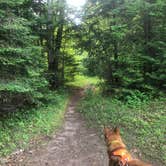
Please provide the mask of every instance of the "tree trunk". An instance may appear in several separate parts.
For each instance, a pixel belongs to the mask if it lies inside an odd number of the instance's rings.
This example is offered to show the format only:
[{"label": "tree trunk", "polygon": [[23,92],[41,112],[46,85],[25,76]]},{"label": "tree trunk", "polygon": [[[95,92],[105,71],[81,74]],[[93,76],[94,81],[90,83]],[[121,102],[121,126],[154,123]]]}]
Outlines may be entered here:
[{"label": "tree trunk", "polygon": [[63,35],[64,17],[64,2],[60,1],[60,0],[57,2],[58,6],[59,16],[58,16],[60,21],[57,28],[57,33],[55,37],[55,25],[53,25],[54,20],[52,20],[53,18],[52,5],[53,7],[53,0],[49,0],[47,1],[48,3],[48,38],[47,42],[48,52],[48,70],[50,74],[50,83],[52,88],[57,88],[60,84],[61,83],[59,70],[59,66],[60,60],[59,62],[60,56],[60,52]]},{"label": "tree trunk", "polygon": [[[152,46],[151,48],[149,44],[152,39],[152,29],[151,16],[149,14],[149,9],[146,8],[144,12],[143,18],[143,22],[144,38],[144,44],[145,52],[145,56],[152,56],[154,52],[153,51]],[[148,80],[147,77],[147,73],[151,73],[152,71],[152,64],[146,60],[145,61],[143,68],[143,72],[144,80]]]},{"label": "tree trunk", "polygon": [[[114,67],[115,65],[115,71],[118,67],[118,42],[116,38],[113,40],[113,47],[114,47],[113,51],[115,64]],[[116,0],[113,0],[112,4],[112,8],[115,9],[117,8],[117,4]],[[113,14],[113,25],[116,26],[116,14]],[[119,80],[117,76],[114,76],[114,82],[117,86],[118,83],[118,79]]]}]

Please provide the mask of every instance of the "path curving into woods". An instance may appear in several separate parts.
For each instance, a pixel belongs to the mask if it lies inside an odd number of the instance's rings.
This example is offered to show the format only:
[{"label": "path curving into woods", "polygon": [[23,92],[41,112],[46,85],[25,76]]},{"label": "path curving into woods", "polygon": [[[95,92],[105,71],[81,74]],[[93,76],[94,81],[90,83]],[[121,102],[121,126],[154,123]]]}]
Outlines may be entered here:
[{"label": "path curving into woods", "polygon": [[105,144],[104,145],[104,140],[100,139],[98,135],[94,130],[95,129],[88,128],[86,122],[83,117],[81,117],[80,113],[76,111],[76,107],[79,101],[83,95],[84,89],[75,89],[68,105],[65,116],[63,125],[61,129],[54,135],[50,139],[47,143],[39,148],[33,148],[29,151],[23,153],[22,155],[14,156],[11,160],[7,165],[12,166],[108,166],[108,162]]}]

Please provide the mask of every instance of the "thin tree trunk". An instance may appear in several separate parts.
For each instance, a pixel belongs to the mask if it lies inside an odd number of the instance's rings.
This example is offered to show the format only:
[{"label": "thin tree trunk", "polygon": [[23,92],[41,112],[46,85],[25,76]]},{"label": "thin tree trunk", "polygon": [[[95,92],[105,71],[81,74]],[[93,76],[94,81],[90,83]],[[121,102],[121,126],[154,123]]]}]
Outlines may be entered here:
[{"label": "thin tree trunk", "polygon": [[[152,56],[153,54],[153,50],[149,45],[150,40],[151,42],[152,36],[152,29],[151,16],[149,14],[149,9],[146,9],[144,12],[143,24],[144,36],[145,52],[145,56]],[[152,71],[152,65],[148,62],[145,61],[143,68],[144,81],[145,80],[147,80],[147,76],[146,75],[147,73],[151,73]]]},{"label": "thin tree trunk", "polygon": [[[113,45],[114,49],[113,49],[115,64],[115,69],[119,68],[118,67],[118,43],[117,39],[114,39],[113,41]],[[117,8],[116,0],[113,0],[112,6],[114,10],[115,9]],[[113,14],[113,25],[116,26],[116,14]],[[117,75],[114,79],[115,84],[119,83],[118,82],[118,80]]]},{"label": "thin tree trunk", "polygon": [[60,79],[60,73],[59,69],[60,57],[61,52],[60,51],[62,43],[63,34],[64,20],[64,0],[63,2],[61,1],[62,2],[58,1],[60,2],[58,3],[63,3],[62,6],[59,11],[60,13],[60,21],[59,26],[58,28],[56,37],[55,42],[55,64],[54,68],[55,67],[54,69],[56,74],[57,79],[56,79],[57,81],[55,86],[58,87],[62,82],[61,78],[62,79],[61,77]]}]

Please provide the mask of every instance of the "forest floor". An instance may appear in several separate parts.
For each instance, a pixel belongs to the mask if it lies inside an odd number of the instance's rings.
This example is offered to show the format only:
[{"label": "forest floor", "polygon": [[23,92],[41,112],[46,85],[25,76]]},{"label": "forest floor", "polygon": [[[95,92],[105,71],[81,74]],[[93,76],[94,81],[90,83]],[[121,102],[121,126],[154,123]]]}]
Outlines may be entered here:
[{"label": "forest floor", "polygon": [[94,129],[88,127],[86,122],[79,112],[76,112],[76,109],[79,102],[84,93],[84,89],[78,88],[73,90],[73,95],[72,95],[68,105],[64,119],[64,123],[60,130],[52,136],[43,141],[42,145],[38,146],[33,145],[30,149],[20,153],[13,154],[8,160],[5,166],[78,166],[76,165],[85,166],[108,166],[108,159],[106,152],[106,148],[104,143],[104,139],[102,140]]}]

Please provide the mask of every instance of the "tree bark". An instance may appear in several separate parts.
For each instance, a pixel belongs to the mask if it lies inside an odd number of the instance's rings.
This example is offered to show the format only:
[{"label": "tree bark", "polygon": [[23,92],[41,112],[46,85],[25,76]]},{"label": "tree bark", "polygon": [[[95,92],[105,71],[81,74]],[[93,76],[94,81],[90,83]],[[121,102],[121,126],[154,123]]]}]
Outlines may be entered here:
[{"label": "tree bark", "polygon": [[55,37],[55,25],[53,25],[53,15],[52,6],[53,0],[49,0],[47,1],[48,3],[48,39],[47,43],[48,47],[48,70],[50,74],[50,83],[52,88],[56,88],[60,85],[61,81],[59,68],[60,58],[60,52],[62,41],[63,35],[64,17],[64,1],[61,0],[57,1],[59,14],[58,16],[60,21],[59,22],[57,29],[57,33]]}]

